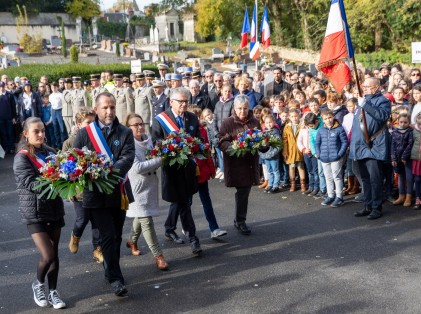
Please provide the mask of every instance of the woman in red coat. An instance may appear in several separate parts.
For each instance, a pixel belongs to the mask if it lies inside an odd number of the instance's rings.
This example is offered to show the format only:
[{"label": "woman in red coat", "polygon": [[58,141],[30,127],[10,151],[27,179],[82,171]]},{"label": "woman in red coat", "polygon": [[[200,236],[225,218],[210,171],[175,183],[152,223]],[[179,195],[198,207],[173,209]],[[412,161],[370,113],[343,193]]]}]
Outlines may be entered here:
[{"label": "woman in red coat", "polygon": [[260,128],[259,121],[254,117],[249,105],[249,98],[245,95],[238,95],[234,100],[234,111],[233,115],[223,121],[218,135],[220,142],[220,148],[223,153],[225,183],[227,187],[236,187],[235,201],[236,211],[235,216],[234,225],[242,234],[249,235],[251,231],[246,224],[246,219],[248,207],[248,202],[251,186],[259,183],[258,154],[253,155],[248,153],[241,157],[231,156],[225,152],[230,148],[235,137],[239,134],[249,129]]},{"label": "woman in red coat", "polygon": [[[210,155],[207,159],[195,159],[196,162],[199,168],[198,185],[198,190],[200,199],[202,203],[206,219],[207,219],[211,233],[211,238],[213,239],[218,238],[227,234],[225,230],[220,229],[215,216],[213,207],[209,192],[208,182],[211,178],[215,178],[216,173],[214,164]],[[203,138],[205,143],[209,143],[207,132],[205,127],[202,121],[199,127],[201,137]],[[190,106],[188,110],[197,115],[198,118],[200,119],[202,111],[200,107],[193,105],[195,106]]]}]

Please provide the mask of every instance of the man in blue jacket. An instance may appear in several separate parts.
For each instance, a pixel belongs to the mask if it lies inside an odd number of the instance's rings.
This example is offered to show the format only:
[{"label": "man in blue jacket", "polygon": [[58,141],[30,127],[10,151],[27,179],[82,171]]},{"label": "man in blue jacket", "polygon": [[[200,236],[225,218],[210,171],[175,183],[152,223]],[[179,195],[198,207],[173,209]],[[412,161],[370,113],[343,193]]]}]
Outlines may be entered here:
[{"label": "man in blue jacket", "polygon": [[[390,158],[390,135],[386,125],[391,113],[390,101],[381,94],[380,90],[381,88],[379,79],[375,78],[369,78],[364,81],[363,85],[364,99],[361,105],[357,107],[354,118],[350,148],[349,159],[357,160],[362,179],[365,201],[365,205],[363,209],[354,213],[356,217],[368,216],[368,219],[376,219],[382,217],[382,194],[383,184],[382,163]],[[362,108],[365,112],[366,122],[366,130],[361,116]],[[367,131],[369,139],[368,143],[366,142],[365,133]]]}]

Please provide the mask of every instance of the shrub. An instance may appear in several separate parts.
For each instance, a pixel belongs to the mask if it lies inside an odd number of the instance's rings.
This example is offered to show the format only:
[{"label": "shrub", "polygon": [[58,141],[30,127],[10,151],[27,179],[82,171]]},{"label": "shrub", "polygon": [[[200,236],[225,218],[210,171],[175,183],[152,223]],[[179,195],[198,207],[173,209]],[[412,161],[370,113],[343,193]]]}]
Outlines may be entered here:
[{"label": "shrub", "polygon": [[120,57],[120,44],[117,40],[115,44],[116,51],[116,53],[115,51],[117,57]]},{"label": "shrub", "polygon": [[[80,76],[84,80],[90,80],[90,74],[103,72],[110,69],[116,73],[120,73],[126,76],[130,75],[130,64],[102,64],[68,63],[65,64],[24,64],[19,67],[10,67],[0,71],[0,75],[5,74],[12,78],[18,76],[25,76],[36,85],[39,81],[42,75],[47,75],[50,82],[57,81],[61,78],[76,76]],[[158,74],[157,66],[151,64],[142,64],[142,70],[151,70]]]},{"label": "shrub", "polygon": [[380,49],[379,51],[370,53],[360,54],[356,54],[355,57],[357,62],[362,64],[365,67],[373,69],[379,68],[381,64],[386,62],[390,64],[399,63],[409,65],[411,65],[411,61],[412,61],[410,53],[401,53],[395,50],[388,50]]},{"label": "shrub", "polygon": [[70,61],[73,63],[77,63],[78,61],[78,53],[79,55],[78,48],[74,45],[73,44],[70,48]]}]

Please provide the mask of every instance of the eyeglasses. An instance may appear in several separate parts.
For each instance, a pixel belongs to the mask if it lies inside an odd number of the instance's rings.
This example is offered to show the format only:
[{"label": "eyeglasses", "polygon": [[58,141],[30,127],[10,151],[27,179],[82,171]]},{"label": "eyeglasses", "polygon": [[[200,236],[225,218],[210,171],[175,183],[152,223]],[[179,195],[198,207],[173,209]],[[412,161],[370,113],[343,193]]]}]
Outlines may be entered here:
[{"label": "eyeglasses", "polygon": [[411,76],[420,76],[421,74],[419,73],[412,73]]},{"label": "eyeglasses", "polygon": [[144,127],[144,123],[135,123],[137,124],[128,125],[131,127],[139,128],[140,127]]},{"label": "eyeglasses", "polygon": [[179,103],[180,104],[189,104],[189,100],[185,100],[171,99]]},{"label": "eyeglasses", "polygon": [[214,80],[214,82],[222,82],[222,80]]},{"label": "eyeglasses", "polygon": [[378,88],[376,87],[365,85],[360,86],[364,89],[371,89]]},{"label": "eyeglasses", "polygon": [[210,76],[205,76],[206,78],[210,78],[214,76],[212,75],[208,75]]}]

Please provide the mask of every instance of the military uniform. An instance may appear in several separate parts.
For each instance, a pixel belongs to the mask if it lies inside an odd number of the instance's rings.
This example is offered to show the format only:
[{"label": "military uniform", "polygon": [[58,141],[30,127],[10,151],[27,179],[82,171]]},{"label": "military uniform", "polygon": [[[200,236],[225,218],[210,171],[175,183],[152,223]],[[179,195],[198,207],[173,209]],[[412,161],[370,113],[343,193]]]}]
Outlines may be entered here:
[{"label": "military uniform", "polygon": [[[62,91],[63,103],[62,115],[68,134],[70,134],[73,123],[73,116],[72,99],[73,95],[72,93],[73,89],[66,89]],[[71,83],[71,79],[66,79],[70,81],[70,83]],[[69,83],[69,81],[66,81],[66,83]]]},{"label": "military uniform", "polygon": [[[90,93],[92,103],[92,107],[94,106],[95,100],[98,95],[103,92],[105,92],[107,91],[103,86],[99,85],[99,86],[92,89]],[[94,74],[90,75],[91,79],[90,77],[91,82],[94,81],[100,80],[100,74]]]},{"label": "military uniform", "polygon": [[[112,93],[114,96],[116,100],[116,115],[120,122],[122,124],[128,113],[130,113],[135,112],[135,108],[133,94],[130,88],[125,88],[121,86],[119,87],[116,86]],[[114,77],[115,80],[122,80],[123,76],[119,74],[115,74]]]}]

